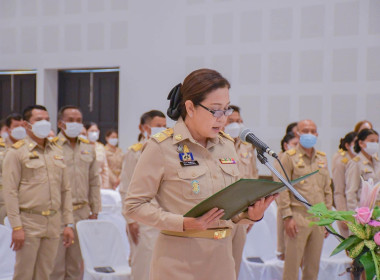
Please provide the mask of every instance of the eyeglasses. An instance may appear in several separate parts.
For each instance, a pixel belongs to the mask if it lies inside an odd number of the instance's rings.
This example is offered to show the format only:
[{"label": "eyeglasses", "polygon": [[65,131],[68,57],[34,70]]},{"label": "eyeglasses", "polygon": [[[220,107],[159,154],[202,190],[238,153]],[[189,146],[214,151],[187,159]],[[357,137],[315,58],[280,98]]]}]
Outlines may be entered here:
[{"label": "eyeglasses", "polygon": [[197,104],[200,106],[205,109],[211,113],[212,113],[213,116],[217,118],[221,118],[224,114],[224,116],[229,116],[233,113],[234,109],[230,108],[229,108],[226,110],[212,110],[208,108],[201,104]]}]

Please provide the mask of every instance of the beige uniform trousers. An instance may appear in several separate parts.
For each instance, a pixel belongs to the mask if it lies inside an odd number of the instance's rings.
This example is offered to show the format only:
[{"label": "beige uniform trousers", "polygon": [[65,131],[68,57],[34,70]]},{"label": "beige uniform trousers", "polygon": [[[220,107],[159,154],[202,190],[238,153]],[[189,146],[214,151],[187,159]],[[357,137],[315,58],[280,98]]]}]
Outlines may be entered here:
[{"label": "beige uniform trousers", "polygon": [[[52,274],[51,275],[51,280],[78,280],[81,274],[82,257],[77,232],[75,227],[74,230],[74,244],[67,248],[63,247],[63,235],[61,235],[57,255],[55,259],[55,266]],[[75,223],[79,222],[77,221],[88,219],[90,213],[90,209],[88,205],[86,205],[82,208],[74,211],[73,210]]]},{"label": "beige uniform trousers", "polygon": [[240,267],[242,259],[242,255],[244,247],[246,241],[247,231],[248,225],[242,224],[235,224],[232,233],[232,252],[235,263],[236,280],[238,277],[240,271]]},{"label": "beige uniform trousers", "polygon": [[149,280],[150,265],[151,263],[153,251],[159,232],[159,230],[155,228],[145,225],[141,223],[138,223],[139,227],[139,235],[138,244],[135,244],[130,237],[129,231],[128,236],[130,247],[130,256],[131,276],[131,280]]},{"label": "beige uniform trousers", "polygon": [[20,250],[16,251],[16,260],[13,279],[16,280],[48,280],[54,266],[54,257],[52,257],[57,250],[59,242],[59,238],[45,238],[26,236],[23,247]]},{"label": "beige uniform trousers", "polygon": [[293,280],[298,279],[300,265],[303,260],[302,275],[302,280],[314,280],[318,279],[319,266],[324,237],[324,228],[316,226],[309,227],[310,219],[306,218],[310,216],[304,209],[299,209],[293,208],[293,217],[297,225],[298,232],[295,238],[291,238],[285,233],[285,242],[286,246],[285,253],[285,258],[283,280]]},{"label": "beige uniform trousers", "polygon": [[284,222],[282,217],[281,212],[278,208],[277,210],[277,254],[280,255],[284,255],[285,253],[285,235],[286,235],[284,226]]},{"label": "beige uniform trousers", "polygon": [[153,254],[150,275],[150,280],[173,280],[177,279],[186,280],[235,280],[236,276],[232,251],[232,236],[218,240],[203,238],[196,238],[180,237],[165,235],[160,233],[157,239]]}]

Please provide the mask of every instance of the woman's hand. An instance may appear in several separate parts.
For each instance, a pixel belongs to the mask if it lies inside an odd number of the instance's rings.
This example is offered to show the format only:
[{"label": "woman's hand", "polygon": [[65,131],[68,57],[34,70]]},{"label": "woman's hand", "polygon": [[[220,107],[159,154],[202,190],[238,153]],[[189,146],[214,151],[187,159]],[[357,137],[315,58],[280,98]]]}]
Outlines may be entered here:
[{"label": "woman's hand", "polygon": [[202,216],[197,218],[193,218],[185,217],[184,219],[183,226],[184,230],[205,230],[209,228],[213,223],[221,218],[224,214],[224,209],[213,208]]},{"label": "woman's hand", "polygon": [[255,204],[251,206],[248,207],[248,217],[250,220],[257,221],[263,218],[265,210],[269,207],[269,206],[275,199],[278,195],[272,195],[255,202]]}]

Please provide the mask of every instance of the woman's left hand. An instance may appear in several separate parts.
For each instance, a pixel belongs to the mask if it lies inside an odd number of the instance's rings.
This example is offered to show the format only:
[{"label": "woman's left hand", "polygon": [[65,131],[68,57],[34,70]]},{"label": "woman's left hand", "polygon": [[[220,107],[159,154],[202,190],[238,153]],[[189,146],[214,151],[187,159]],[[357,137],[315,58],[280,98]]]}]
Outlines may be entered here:
[{"label": "woman's left hand", "polygon": [[254,205],[248,207],[248,217],[250,220],[257,221],[263,218],[265,210],[269,207],[269,206],[275,199],[278,195],[277,193],[276,195],[272,195],[255,202]]}]

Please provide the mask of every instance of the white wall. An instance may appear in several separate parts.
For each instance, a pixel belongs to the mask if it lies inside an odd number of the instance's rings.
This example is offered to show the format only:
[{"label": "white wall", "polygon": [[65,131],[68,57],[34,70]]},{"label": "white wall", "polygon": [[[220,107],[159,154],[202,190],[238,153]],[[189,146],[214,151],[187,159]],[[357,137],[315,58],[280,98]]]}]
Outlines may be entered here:
[{"label": "white wall", "polygon": [[331,155],[337,148],[339,138],[352,129],[357,120],[370,119],[380,131],[380,0],[265,0],[159,0],[0,0],[0,69],[38,69],[37,102],[46,104],[54,118],[57,107],[56,69],[90,67],[120,67],[120,97],[119,122],[121,145],[124,149],[136,140],[138,119],[143,112],[155,108],[166,112],[168,92],[190,72],[201,67],[215,68],[228,78],[232,84],[231,102],[242,107],[242,112],[246,125],[253,128],[257,134],[275,149],[279,151],[279,143],[289,122],[307,118],[315,120],[319,127],[318,147]]}]

